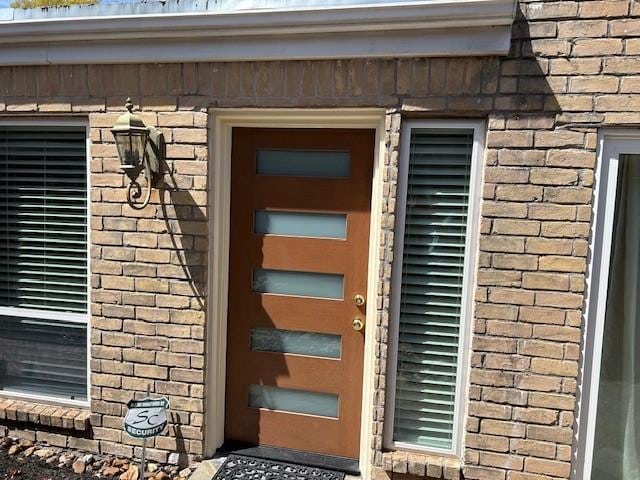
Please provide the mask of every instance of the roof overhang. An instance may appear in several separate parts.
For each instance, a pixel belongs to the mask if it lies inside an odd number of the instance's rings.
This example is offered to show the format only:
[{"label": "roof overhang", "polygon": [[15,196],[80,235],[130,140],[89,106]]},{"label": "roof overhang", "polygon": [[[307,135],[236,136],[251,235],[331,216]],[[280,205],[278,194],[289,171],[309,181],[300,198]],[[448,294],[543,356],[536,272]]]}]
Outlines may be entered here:
[{"label": "roof overhang", "polygon": [[396,57],[482,55],[503,55],[508,53],[516,0],[425,0],[413,2],[379,3],[315,7],[166,13],[141,13],[122,15],[103,15],[69,16],[0,20],[0,65],[172,62]]}]

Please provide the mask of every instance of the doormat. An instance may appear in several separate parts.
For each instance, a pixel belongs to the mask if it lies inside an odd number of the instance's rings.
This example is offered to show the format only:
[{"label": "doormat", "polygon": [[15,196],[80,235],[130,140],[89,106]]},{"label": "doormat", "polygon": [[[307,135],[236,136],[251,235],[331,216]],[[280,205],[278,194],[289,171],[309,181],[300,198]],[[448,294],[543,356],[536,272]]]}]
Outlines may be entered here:
[{"label": "doormat", "polygon": [[212,480],[344,480],[346,473],[294,464],[251,457],[233,454],[230,454],[214,476]]}]

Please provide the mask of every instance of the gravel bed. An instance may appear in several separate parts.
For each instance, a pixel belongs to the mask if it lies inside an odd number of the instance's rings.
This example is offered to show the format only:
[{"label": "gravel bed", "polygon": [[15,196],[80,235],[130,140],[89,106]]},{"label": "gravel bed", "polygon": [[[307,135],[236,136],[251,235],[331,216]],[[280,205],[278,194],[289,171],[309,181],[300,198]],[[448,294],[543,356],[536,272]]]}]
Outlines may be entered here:
[{"label": "gravel bed", "polygon": [[0,437],[0,480],[143,480],[188,480],[197,465],[193,465],[189,468],[180,468],[174,465],[162,465],[151,461],[146,464],[144,475],[140,475],[138,463],[126,458],[119,458],[109,455],[88,454],[84,452],[61,448],[12,437]]}]

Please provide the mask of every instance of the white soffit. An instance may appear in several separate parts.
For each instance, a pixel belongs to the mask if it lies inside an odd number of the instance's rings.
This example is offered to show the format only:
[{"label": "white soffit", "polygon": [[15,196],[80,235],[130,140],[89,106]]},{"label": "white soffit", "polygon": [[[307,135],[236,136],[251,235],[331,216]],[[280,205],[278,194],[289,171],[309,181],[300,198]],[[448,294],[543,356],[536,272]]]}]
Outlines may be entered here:
[{"label": "white soffit", "polygon": [[80,64],[91,63],[191,62],[253,60],[357,58],[480,55],[503,55],[508,53],[516,0],[425,0],[415,2],[346,4],[300,7],[261,8],[229,10],[201,8],[196,11],[178,11],[158,12],[157,2],[136,5],[136,10],[123,8],[126,14],[99,5],[71,10],[73,17],[67,9],[56,16],[56,9],[50,9],[39,15],[9,14],[0,10],[0,65]]}]

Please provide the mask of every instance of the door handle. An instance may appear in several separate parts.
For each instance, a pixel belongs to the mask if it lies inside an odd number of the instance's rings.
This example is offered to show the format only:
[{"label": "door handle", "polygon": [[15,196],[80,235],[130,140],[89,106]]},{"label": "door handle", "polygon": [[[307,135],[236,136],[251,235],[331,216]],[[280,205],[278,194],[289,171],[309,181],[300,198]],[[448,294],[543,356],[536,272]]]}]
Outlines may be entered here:
[{"label": "door handle", "polygon": [[355,331],[359,331],[363,330],[365,323],[364,325],[364,321],[361,318],[357,317],[355,317],[352,321],[352,327]]}]

